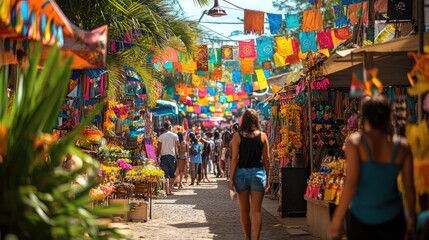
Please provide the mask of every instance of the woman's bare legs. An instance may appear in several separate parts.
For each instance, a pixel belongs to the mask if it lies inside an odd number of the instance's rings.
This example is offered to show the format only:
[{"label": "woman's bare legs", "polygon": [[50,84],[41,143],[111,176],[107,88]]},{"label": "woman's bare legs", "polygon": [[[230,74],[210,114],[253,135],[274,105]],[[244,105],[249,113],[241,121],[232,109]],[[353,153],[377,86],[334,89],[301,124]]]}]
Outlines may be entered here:
[{"label": "woman's bare legs", "polygon": [[251,223],[249,214],[250,212],[249,192],[250,191],[246,190],[248,191],[238,192],[238,197],[240,209],[240,214],[242,226],[244,232],[246,237],[246,240],[251,240]]},{"label": "woman's bare legs", "polygon": [[224,160],[220,160],[220,161],[221,177],[224,178],[226,177],[226,161]]},{"label": "woman's bare legs", "polygon": [[264,193],[258,192],[252,192],[254,191],[250,192],[251,206],[251,210],[250,208],[251,214],[251,221],[254,237],[255,240],[259,240],[260,236],[262,223],[261,212],[261,207],[264,195]]},{"label": "woman's bare legs", "polygon": [[179,189],[183,188],[182,180],[183,178],[183,173],[185,165],[185,161],[187,160],[178,160],[177,168],[176,171],[179,181],[178,180],[178,185]]}]

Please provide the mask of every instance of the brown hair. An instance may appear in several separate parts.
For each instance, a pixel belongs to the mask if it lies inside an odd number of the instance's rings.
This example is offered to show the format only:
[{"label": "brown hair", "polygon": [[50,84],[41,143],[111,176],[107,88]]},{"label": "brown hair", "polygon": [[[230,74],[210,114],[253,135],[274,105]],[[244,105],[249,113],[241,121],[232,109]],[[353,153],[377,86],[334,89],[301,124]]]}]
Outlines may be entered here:
[{"label": "brown hair", "polygon": [[392,135],[391,115],[391,111],[389,103],[386,97],[379,94],[369,98],[364,99],[362,103],[362,125],[366,119],[371,126],[371,127],[380,131],[388,135]]},{"label": "brown hair", "polygon": [[168,121],[165,121],[163,125],[166,130],[170,130],[171,128],[171,122],[167,120]]},{"label": "brown hair", "polygon": [[253,109],[247,109],[244,113],[242,117],[241,124],[239,131],[242,132],[251,132],[257,130],[261,130],[261,126],[260,126],[258,113]]}]

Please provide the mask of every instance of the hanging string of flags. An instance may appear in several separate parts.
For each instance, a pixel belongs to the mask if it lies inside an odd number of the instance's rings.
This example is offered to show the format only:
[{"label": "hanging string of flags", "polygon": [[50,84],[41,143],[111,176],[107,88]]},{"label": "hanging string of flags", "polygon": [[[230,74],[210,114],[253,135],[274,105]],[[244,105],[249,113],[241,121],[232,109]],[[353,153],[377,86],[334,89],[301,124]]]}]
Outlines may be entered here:
[{"label": "hanging string of flags", "polygon": [[[174,96],[175,100],[184,104],[187,112],[211,115],[229,115],[241,108],[250,104],[249,97],[254,91],[265,90],[269,87],[267,80],[270,76],[272,69],[297,63],[306,58],[308,51],[323,53],[324,55],[329,56],[329,50],[337,46],[344,41],[350,38],[350,25],[356,23],[361,17],[365,23],[368,17],[366,9],[367,3],[359,0],[350,1],[342,6],[335,6],[333,10],[336,17],[335,29],[324,29],[321,10],[317,7],[321,4],[315,0],[311,2],[316,7],[303,12],[301,25],[298,14],[277,14],[267,13],[271,36],[262,36],[246,41],[239,41],[237,46],[223,45],[218,48],[210,47],[205,44],[198,45],[198,50],[194,57],[189,59],[183,57],[172,48],[167,48],[162,57],[152,56],[152,61],[156,69],[163,71],[180,72],[190,74],[191,84],[187,85],[183,83],[176,84]],[[264,24],[265,12],[244,9],[244,34],[264,34]],[[296,37],[276,35],[284,22],[287,29],[293,29],[301,27],[302,31]]]}]

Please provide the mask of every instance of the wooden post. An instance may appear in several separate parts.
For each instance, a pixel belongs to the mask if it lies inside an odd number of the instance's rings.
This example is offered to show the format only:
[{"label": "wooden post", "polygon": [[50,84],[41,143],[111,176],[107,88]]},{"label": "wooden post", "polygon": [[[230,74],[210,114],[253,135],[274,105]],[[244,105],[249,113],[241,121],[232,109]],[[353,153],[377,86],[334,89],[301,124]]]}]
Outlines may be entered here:
[{"label": "wooden post", "polygon": [[314,171],[314,167],[313,144],[313,140],[312,121],[312,108],[311,99],[312,97],[310,84],[309,79],[307,82],[306,80],[308,95],[308,113],[309,131],[309,149],[310,161],[310,165],[311,173],[315,172]]}]

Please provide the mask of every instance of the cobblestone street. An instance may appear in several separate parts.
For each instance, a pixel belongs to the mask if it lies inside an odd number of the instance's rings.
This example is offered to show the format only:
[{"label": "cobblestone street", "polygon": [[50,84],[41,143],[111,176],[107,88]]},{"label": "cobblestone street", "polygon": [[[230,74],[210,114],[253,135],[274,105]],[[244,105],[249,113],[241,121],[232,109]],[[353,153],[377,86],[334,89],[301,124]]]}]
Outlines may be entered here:
[{"label": "cobblestone street", "polygon": [[[152,219],[144,223],[129,223],[130,227],[134,234],[133,239],[220,239],[224,240],[237,239],[244,239],[244,235],[241,228],[238,201],[231,201],[227,187],[227,183],[225,179],[220,179],[212,178],[211,182],[193,186],[188,186],[165,199],[154,200]],[[297,239],[304,240],[317,239],[310,236],[290,237],[286,230],[286,227],[277,219],[264,209],[262,211],[263,223],[261,239],[267,239],[271,240],[282,239]],[[268,198],[263,201],[270,201]]]}]

